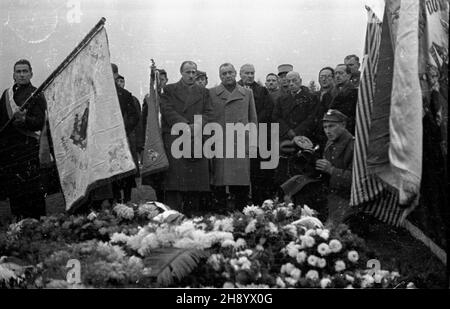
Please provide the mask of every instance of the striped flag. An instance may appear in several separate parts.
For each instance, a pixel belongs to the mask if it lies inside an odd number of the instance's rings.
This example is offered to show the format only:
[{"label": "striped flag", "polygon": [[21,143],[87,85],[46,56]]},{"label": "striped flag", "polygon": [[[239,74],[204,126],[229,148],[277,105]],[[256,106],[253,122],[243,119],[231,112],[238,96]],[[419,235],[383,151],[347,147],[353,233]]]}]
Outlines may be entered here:
[{"label": "striped flag", "polygon": [[367,167],[367,156],[369,141],[369,132],[371,125],[372,107],[375,94],[376,78],[383,29],[387,38],[389,30],[387,26],[382,27],[382,23],[370,7],[366,6],[368,17],[362,75],[359,88],[356,115],[355,144],[350,205],[353,206],[362,206],[364,211],[387,223],[399,226],[402,213],[401,209],[397,207],[398,199],[398,193],[387,186],[374,175],[369,173]]}]

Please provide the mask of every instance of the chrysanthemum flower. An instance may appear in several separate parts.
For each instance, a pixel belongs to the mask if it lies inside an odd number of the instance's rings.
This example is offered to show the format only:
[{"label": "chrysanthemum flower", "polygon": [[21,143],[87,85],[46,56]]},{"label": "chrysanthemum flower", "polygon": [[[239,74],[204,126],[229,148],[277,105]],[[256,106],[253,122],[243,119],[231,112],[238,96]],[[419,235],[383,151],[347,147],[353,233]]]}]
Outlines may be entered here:
[{"label": "chrysanthemum flower", "polygon": [[319,273],[315,270],[310,270],[306,273],[305,277],[308,279],[313,280],[318,280],[319,278]]},{"label": "chrysanthemum flower", "polygon": [[330,250],[335,253],[337,253],[342,249],[342,245],[340,241],[336,239],[332,239],[329,243]]},{"label": "chrysanthemum flower", "polygon": [[324,256],[328,255],[331,251],[329,247],[326,243],[321,243],[317,248],[318,253],[322,256]]},{"label": "chrysanthemum flower", "polygon": [[313,266],[314,268],[317,265],[318,259],[316,256],[312,255],[310,255],[307,259],[309,265]]},{"label": "chrysanthemum flower", "polygon": [[256,231],[256,225],[257,221],[256,219],[252,219],[248,224],[246,228],[245,229],[245,233],[248,234],[252,232]]},{"label": "chrysanthemum flower", "polygon": [[326,265],[326,260],[323,258],[319,258],[317,262],[317,266],[320,268],[324,268]]},{"label": "chrysanthemum flower", "polygon": [[349,251],[347,256],[349,261],[350,261],[354,263],[356,263],[358,261],[359,257],[358,252],[354,250],[350,251]]},{"label": "chrysanthemum flower", "polygon": [[300,279],[301,275],[301,270],[297,268],[295,268],[291,271],[290,276],[293,278],[298,281]]},{"label": "chrysanthemum flower", "polygon": [[340,260],[339,260],[335,262],[335,270],[338,272],[340,272],[346,269],[346,266],[344,261]]},{"label": "chrysanthemum flower", "polygon": [[328,278],[324,278],[320,280],[320,284],[321,288],[325,288],[329,286],[331,284],[331,280]]},{"label": "chrysanthemum flower", "polygon": [[300,251],[297,255],[296,259],[299,264],[300,264],[304,263],[307,257],[307,255],[304,251]]}]

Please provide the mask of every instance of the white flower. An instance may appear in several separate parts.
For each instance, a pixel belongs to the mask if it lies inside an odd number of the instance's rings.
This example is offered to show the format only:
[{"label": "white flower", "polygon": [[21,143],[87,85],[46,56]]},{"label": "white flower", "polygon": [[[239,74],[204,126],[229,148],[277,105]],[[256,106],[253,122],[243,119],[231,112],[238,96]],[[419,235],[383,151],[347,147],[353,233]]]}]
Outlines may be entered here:
[{"label": "white flower", "polygon": [[149,234],[142,239],[141,246],[138,250],[138,253],[143,256],[150,253],[150,249],[153,249],[158,248],[158,240],[155,234],[154,233],[150,233],[152,234]]},{"label": "white flower", "polygon": [[244,251],[246,255],[251,256],[253,253],[254,252],[250,249],[247,249]]},{"label": "white flower", "polygon": [[231,218],[223,218],[225,219],[215,221],[214,224],[213,230],[216,231],[233,232],[234,228],[233,223],[233,219]]},{"label": "white flower", "polygon": [[396,278],[400,277],[400,274],[396,271],[394,271],[390,273],[390,276],[392,280]]},{"label": "white flower", "polygon": [[329,231],[328,229],[324,229],[324,231],[323,229],[319,236],[325,240],[328,240],[329,236]]},{"label": "white flower", "polygon": [[318,258],[316,256],[312,255],[311,255],[307,258],[308,264],[310,264],[312,266],[316,266],[318,262]]},{"label": "white flower", "polygon": [[207,263],[208,263],[212,266],[214,270],[219,271],[220,269],[220,264],[223,257],[221,254],[213,254],[208,258]]},{"label": "white flower", "polygon": [[301,270],[297,268],[295,268],[291,271],[290,276],[293,278],[298,281],[301,275]]},{"label": "white flower", "polygon": [[326,256],[327,255],[331,252],[329,246],[325,243],[321,243],[317,248],[318,253],[322,256]]},{"label": "white flower", "polygon": [[87,217],[88,220],[91,221],[95,220],[97,217],[97,215],[93,210]]},{"label": "white flower", "polygon": [[318,280],[319,278],[319,273],[315,270],[310,270],[306,273],[305,277],[308,279],[313,280]]},{"label": "white flower", "polygon": [[324,278],[320,280],[320,284],[321,288],[325,288],[331,284],[331,280],[328,278]]},{"label": "white flower", "polygon": [[406,287],[408,289],[416,289],[416,287],[414,283],[413,282],[409,282]]},{"label": "white flower", "polygon": [[367,274],[363,276],[362,275],[361,286],[363,288],[371,287],[375,281],[373,277]]},{"label": "white flower", "polygon": [[349,261],[350,261],[354,263],[356,263],[358,261],[359,257],[358,252],[354,250],[350,251],[349,251],[347,256]]},{"label": "white flower", "polygon": [[377,273],[376,272],[373,276],[375,284],[376,283],[381,283],[381,281],[383,277],[381,274]]},{"label": "white flower", "polygon": [[296,226],[292,225],[293,224],[289,224],[287,225],[286,225],[282,228],[285,230],[294,238],[297,238],[297,234],[298,235]]},{"label": "white flower", "polygon": [[326,265],[326,260],[323,258],[319,258],[317,262],[317,266],[320,268],[324,268]]},{"label": "white flower", "polygon": [[308,216],[312,217],[317,212],[315,211],[307,206],[308,205],[304,205],[301,211],[301,216]]},{"label": "white flower", "polygon": [[259,245],[256,245],[255,249],[258,251],[264,251],[264,247],[262,245],[258,244]]},{"label": "white flower", "polygon": [[265,228],[267,229],[271,232],[270,233],[276,234],[278,233],[278,229],[276,225],[274,223],[270,222],[269,222],[268,226]]},{"label": "white flower", "polygon": [[243,210],[242,212],[247,216],[255,216],[264,215],[264,211],[260,208],[252,205],[253,206],[246,206]]},{"label": "white flower", "polygon": [[298,253],[296,259],[299,264],[300,264],[304,263],[305,259],[306,261],[307,255],[304,251],[302,251]]},{"label": "white flower", "polygon": [[313,229],[308,229],[305,233],[306,236],[308,236],[312,237],[317,235],[316,231]]},{"label": "white flower", "polygon": [[280,277],[277,277],[276,282],[276,283],[279,287],[284,288],[286,287],[286,285]]},{"label": "white flower", "polygon": [[355,288],[351,285],[349,285],[344,288],[346,289],[353,289]]},{"label": "white flower", "polygon": [[335,239],[332,239],[329,243],[330,250],[335,253],[337,253],[342,249],[342,245],[340,241]]},{"label": "white flower", "polygon": [[238,238],[240,239],[237,239],[234,245],[235,249],[244,248],[246,245],[246,241],[242,238]]},{"label": "white flower", "polygon": [[265,200],[262,205],[263,208],[272,208],[274,204],[273,200],[269,199],[267,200]]},{"label": "white flower", "polygon": [[344,262],[345,261],[339,260],[335,262],[335,270],[338,272],[340,272],[346,269],[346,266]]},{"label": "white flower", "polygon": [[314,238],[313,238],[309,236],[303,236],[302,241],[306,247],[310,247],[309,248],[314,246],[315,242]]},{"label": "white flower", "polygon": [[111,237],[110,243],[127,243],[130,237],[129,237],[123,233],[119,233],[115,232]]},{"label": "white flower", "polygon": [[245,227],[245,232],[246,234],[256,231],[256,225],[257,221],[256,219],[252,219],[248,224],[246,228]]},{"label": "white flower", "polygon": [[177,234],[181,237],[190,235],[196,228],[194,222],[191,220],[187,220],[175,227],[175,230]]},{"label": "white flower", "polygon": [[235,245],[235,241],[231,239],[226,239],[222,242],[221,246],[224,247],[234,247]]},{"label": "white flower", "polygon": [[285,263],[285,270],[286,274],[290,275],[289,274],[295,269],[295,266],[292,264],[291,263],[287,263],[286,265]]},{"label": "white flower", "polygon": [[287,250],[287,254],[291,257],[295,258],[299,252],[298,247],[299,246],[295,245],[292,241],[286,248]]},{"label": "white flower", "polygon": [[294,280],[296,279],[290,277],[286,277],[285,279],[286,283],[287,283],[292,286],[295,286],[297,284],[298,280]]},{"label": "white flower", "polygon": [[234,284],[231,282],[225,282],[223,286],[224,290],[225,289],[235,288]]},{"label": "white flower", "polygon": [[347,274],[345,276],[346,280],[352,283],[354,282],[354,278],[351,276]]}]

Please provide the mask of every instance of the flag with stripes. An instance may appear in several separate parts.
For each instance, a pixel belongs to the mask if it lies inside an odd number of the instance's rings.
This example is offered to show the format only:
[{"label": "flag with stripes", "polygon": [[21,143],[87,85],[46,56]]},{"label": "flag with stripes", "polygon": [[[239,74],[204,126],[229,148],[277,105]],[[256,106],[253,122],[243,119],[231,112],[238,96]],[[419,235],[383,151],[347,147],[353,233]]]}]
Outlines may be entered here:
[{"label": "flag with stripes", "polygon": [[399,226],[403,212],[398,206],[398,195],[397,191],[389,187],[375,175],[369,173],[367,166],[367,156],[369,141],[369,132],[371,125],[372,108],[375,95],[376,85],[376,80],[382,36],[384,30],[384,38],[390,42],[389,29],[387,23],[383,24],[370,7],[366,6],[368,16],[362,74],[358,94],[358,99],[356,115],[355,144],[350,205],[355,207],[360,206],[366,212],[387,223]]}]

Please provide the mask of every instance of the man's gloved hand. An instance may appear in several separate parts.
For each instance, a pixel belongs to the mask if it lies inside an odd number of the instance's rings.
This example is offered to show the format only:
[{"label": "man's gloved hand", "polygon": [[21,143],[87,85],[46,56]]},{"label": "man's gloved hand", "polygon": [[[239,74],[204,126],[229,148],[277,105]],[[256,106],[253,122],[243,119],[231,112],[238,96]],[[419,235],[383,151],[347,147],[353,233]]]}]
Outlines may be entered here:
[{"label": "man's gloved hand", "polygon": [[331,174],[333,168],[331,162],[325,159],[320,159],[316,161],[316,169],[324,173]]}]

